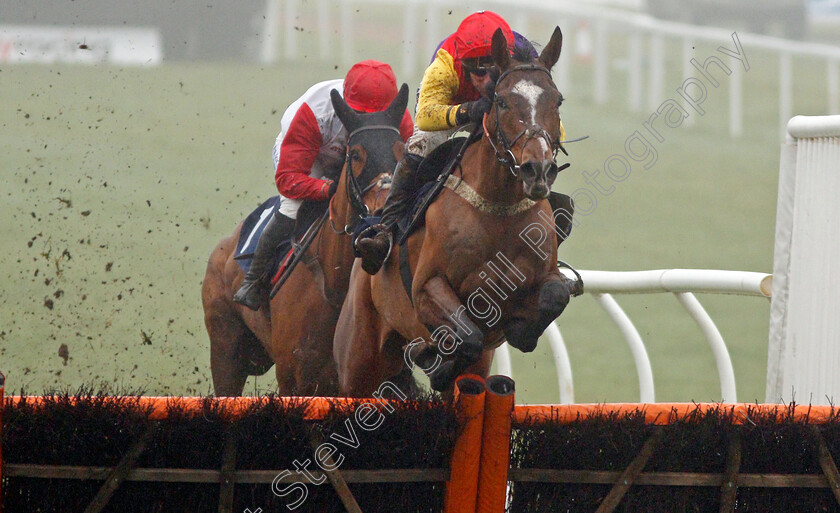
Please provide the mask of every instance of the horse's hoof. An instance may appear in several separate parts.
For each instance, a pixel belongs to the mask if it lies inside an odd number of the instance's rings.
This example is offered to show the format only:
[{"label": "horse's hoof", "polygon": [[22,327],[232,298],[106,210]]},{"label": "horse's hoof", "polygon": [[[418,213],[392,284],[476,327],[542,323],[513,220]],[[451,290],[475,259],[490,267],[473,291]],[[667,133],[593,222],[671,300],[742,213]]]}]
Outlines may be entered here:
[{"label": "horse's hoof", "polygon": [[528,353],[534,351],[538,344],[538,338],[534,337],[519,338],[515,339],[512,338],[507,340],[508,344],[517,349],[525,353]]},{"label": "horse's hoof", "polygon": [[538,308],[542,316],[547,315],[552,321],[564,311],[569,302],[574,284],[570,279],[565,281],[551,281],[542,286],[540,291],[538,303]]},{"label": "horse's hoof", "polygon": [[477,362],[480,358],[484,348],[484,335],[478,327],[470,323],[470,331],[465,330],[459,323],[456,327],[455,334],[461,342],[458,345],[454,356],[459,360],[464,362],[469,365]]},{"label": "horse's hoof", "polygon": [[538,343],[539,335],[533,336],[528,322],[523,319],[516,319],[504,330],[506,339],[509,345],[514,348],[526,353],[534,351]]},{"label": "horse's hoof", "polygon": [[429,375],[431,389],[438,392],[445,392],[453,387],[456,376],[456,365],[454,360],[450,360],[442,363]]},{"label": "horse's hoof", "polygon": [[480,339],[477,342],[467,339],[459,346],[456,355],[457,359],[464,361],[466,364],[471,365],[479,360],[483,351],[484,347]]}]

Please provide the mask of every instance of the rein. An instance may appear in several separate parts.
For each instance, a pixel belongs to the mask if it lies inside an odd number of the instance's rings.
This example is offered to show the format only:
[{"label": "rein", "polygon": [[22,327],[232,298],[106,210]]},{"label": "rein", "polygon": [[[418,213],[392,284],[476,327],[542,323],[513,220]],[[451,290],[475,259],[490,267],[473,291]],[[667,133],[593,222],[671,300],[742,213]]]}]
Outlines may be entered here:
[{"label": "rein", "polygon": [[[319,264],[320,246],[323,238],[318,237],[318,244],[315,255],[305,259],[308,250],[328,218],[330,226],[336,234],[350,234],[354,228],[355,222],[347,224],[343,232],[335,229],[330,215],[331,203],[326,210],[306,232],[300,243],[293,246],[294,257],[270,292],[269,298],[274,297],[291,274],[295,267],[302,261],[309,267],[318,282],[325,299],[334,307],[339,308],[342,304],[328,294],[325,285],[324,272]],[[343,169],[347,175],[347,193],[352,208],[356,216],[356,222],[369,213],[369,208],[363,203],[363,196],[374,187],[384,182],[380,180],[372,181],[362,190],[353,172],[350,154],[351,140],[358,133],[368,130],[390,130],[400,134],[399,129],[388,125],[370,125],[358,128],[349,134],[347,142]]]}]

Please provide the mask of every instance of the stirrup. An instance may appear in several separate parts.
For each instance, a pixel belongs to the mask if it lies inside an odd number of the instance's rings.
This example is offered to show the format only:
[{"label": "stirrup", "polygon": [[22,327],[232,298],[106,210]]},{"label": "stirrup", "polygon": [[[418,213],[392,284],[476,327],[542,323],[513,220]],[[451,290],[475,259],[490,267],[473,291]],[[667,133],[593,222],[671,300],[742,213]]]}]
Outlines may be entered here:
[{"label": "stirrup", "polygon": [[385,256],[382,260],[380,267],[385,264],[388,260],[392,252],[394,245],[394,238],[391,230],[387,231],[388,242],[389,246],[388,245],[388,250]]}]

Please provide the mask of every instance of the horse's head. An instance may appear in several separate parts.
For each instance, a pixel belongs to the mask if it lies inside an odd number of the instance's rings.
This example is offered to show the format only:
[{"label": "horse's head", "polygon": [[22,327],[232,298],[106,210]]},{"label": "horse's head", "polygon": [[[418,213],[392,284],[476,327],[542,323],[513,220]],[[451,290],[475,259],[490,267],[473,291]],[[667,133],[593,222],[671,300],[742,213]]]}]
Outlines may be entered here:
[{"label": "horse's head", "polygon": [[562,149],[561,142],[562,126],[558,110],[564,98],[552,80],[551,69],[560,56],[562,41],[562,31],[557,26],[550,40],[536,60],[525,51],[517,51],[511,58],[503,32],[497,29],[492,41],[492,57],[500,73],[495,85],[495,94],[491,111],[485,120],[485,129],[499,159],[523,184],[523,190],[528,199],[539,200],[546,198],[560,169],[555,161],[558,149]]},{"label": "horse's head", "polygon": [[331,99],[335,112],[349,133],[345,161],[340,180],[343,184],[352,210],[357,216],[364,216],[379,207],[385,201],[387,194],[379,194],[393,172],[404,151],[404,143],[401,137],[399,128],[406,109],[408,97],[408,84],[403,84],[399,92],[386,110],[372,113],[360,113],[350,108],[336,90],[331,90]]}]

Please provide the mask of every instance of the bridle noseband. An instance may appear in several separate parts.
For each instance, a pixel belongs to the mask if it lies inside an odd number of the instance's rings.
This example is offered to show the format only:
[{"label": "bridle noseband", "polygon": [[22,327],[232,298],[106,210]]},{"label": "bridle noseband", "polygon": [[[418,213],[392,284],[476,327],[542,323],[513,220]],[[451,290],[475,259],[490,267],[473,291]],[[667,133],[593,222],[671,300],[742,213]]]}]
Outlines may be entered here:
[{"label": "bridle noseband", "polygon": [[[523,149],[531,139],[543,138],[552,149],[552,159],[556,159],[557,153],[562,147],[559,138],[552,138],[548,132],[541,126],[535,124],[527,126],[509,142],[502,131],[500,119],[499,102],[494,99],[493,106],[496,112],[496,138],[501,145],[502,152],[497,147],[489,136],[487,138],[496,155],[497,160],[509,170],[516,177],[521,167],[512,151],[512,147],[524,136]],[[541,65],[533,64],[526,64],[511,68],[502,73],[496,82],[496,88],[510,74],[520,71],[537,71],[546,73],[553,82],[550,71]],[[571,164],[566,163],[558,170],[561,171]],[[488,131],[484,126],[485,133]]]}]

